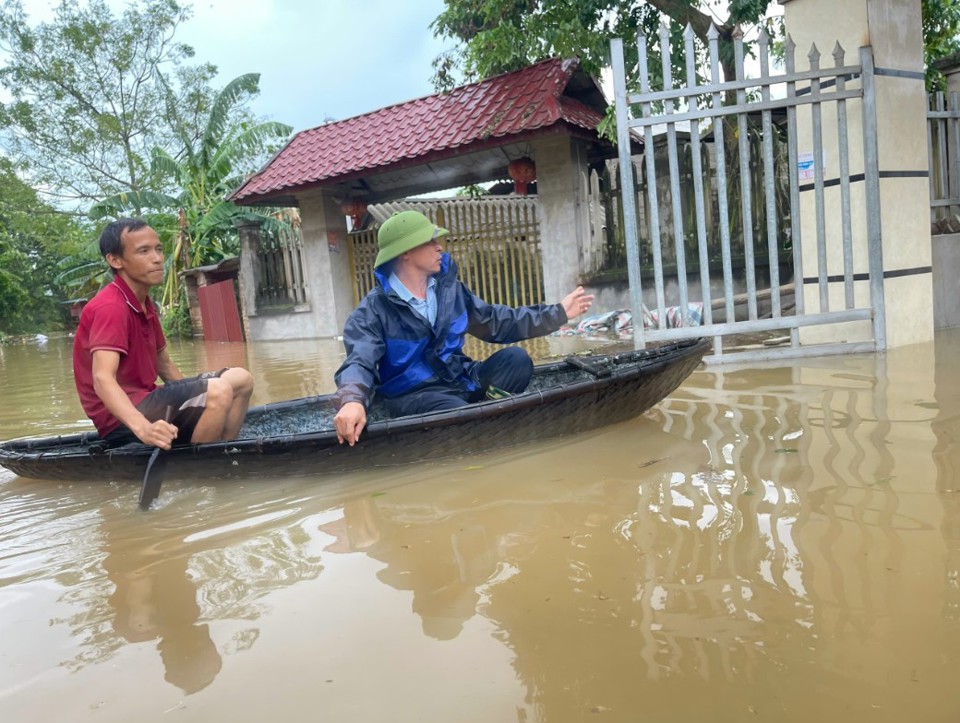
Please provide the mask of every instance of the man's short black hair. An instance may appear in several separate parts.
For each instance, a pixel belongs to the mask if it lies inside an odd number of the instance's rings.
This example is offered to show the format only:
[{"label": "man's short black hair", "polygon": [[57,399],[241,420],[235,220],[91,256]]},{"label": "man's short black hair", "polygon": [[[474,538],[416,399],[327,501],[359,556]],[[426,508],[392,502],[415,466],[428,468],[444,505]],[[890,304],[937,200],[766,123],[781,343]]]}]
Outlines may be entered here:
[{"label": "man's short black hair", "polygon": [[101,254],[105,257],[110,254],[122,257],[122,247],[121,242],[124,231],[137,231],[147,226],[147,222],[142,219],[134,218],[121,218],[106,226],[102,232],[99,241],[99,246]]}]

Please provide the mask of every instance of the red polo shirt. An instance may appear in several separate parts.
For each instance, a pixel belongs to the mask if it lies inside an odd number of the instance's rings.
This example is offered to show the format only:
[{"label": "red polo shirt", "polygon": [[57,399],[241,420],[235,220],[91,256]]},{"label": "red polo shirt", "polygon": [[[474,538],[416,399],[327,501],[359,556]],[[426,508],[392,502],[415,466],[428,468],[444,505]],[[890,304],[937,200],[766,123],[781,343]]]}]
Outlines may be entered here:
[{"label": "red polo shirt", "polygon": [[74,341],[73,354],[74,377],[82,406],[102,437],[115,429],[121,424],[107,409],[95,392],[92,369],[92,355],[95,350],[111,350],[121,353],[116,380],[135,406],[156,387],[158,372],[157,356],[166,343],[153,302],[148,297],[144,311],[133,292],[119,275],[115,275],[112,281],[84,306]]}]

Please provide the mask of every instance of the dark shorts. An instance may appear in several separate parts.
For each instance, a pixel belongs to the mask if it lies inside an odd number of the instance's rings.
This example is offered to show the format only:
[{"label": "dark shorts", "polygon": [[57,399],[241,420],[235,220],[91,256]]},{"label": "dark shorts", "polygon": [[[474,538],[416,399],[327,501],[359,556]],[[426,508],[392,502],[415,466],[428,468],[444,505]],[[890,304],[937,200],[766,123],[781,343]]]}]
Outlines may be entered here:
[{"label": "dark shorts", "polygon": [[[159,387],[149,394],[137,405],[137,409],[151,422],[165,419],[179,428],[175,444],[189,444],[196,426],[206,406],[207,381],[212,378],[219,378],[228,368],[224,368],[217,371],[205,372],[197,376],[169,382]],[[118,428],[108,434],[105,439],[112,447],[139,441],[135,434],[122,423]]]}]

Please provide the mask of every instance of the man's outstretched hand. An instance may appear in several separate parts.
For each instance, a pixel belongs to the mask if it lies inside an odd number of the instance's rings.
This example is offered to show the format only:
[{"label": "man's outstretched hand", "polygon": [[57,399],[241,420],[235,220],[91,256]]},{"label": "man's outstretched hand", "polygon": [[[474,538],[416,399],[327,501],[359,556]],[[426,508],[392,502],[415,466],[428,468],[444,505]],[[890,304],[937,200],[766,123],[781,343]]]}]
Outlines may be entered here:
[{"label": "man's outstretched hand", "polygon": [[340,444],[347,442],[350,446],[354,446],[366,424],[366,413],[363,404],[356,402],[348,402],[343,405],[334,417],[334,422]]},{"label": "man's outstretched hand", "polygon": [[582,286],[578,286],[575,290],[566,296],[561,302],[566,314],[568,321],[586,312],[590,307],[594,299],[594,295],[587,294]]}]

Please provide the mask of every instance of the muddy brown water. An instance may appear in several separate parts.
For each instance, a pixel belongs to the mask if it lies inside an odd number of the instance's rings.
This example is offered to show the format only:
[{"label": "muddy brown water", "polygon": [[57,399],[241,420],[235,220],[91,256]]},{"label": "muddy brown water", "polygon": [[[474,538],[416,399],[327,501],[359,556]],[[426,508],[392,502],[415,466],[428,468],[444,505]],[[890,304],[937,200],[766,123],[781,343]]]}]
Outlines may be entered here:
[{"label": "muddy brown water", "polygon": [[[960,708],[960,333],[948,331],[931,343],[874,355],[831,357],[757,367],[700,369],[669,399],[642,417],[585,435],[478,456],[338,476],[188,483],[167,479],[156,508],[145,514],[136,507],[137,485],[128,482],[72,483],[22,479],[0,468],[0,722],[61,721],[680,721],[959,721]],[[0,348],[0,439],[86,429],[71,383],[69,339]],[[185,370],[243,363],[257,375],[256,403],[330,391],[342,350],[335,341],[172,345]]]}]

